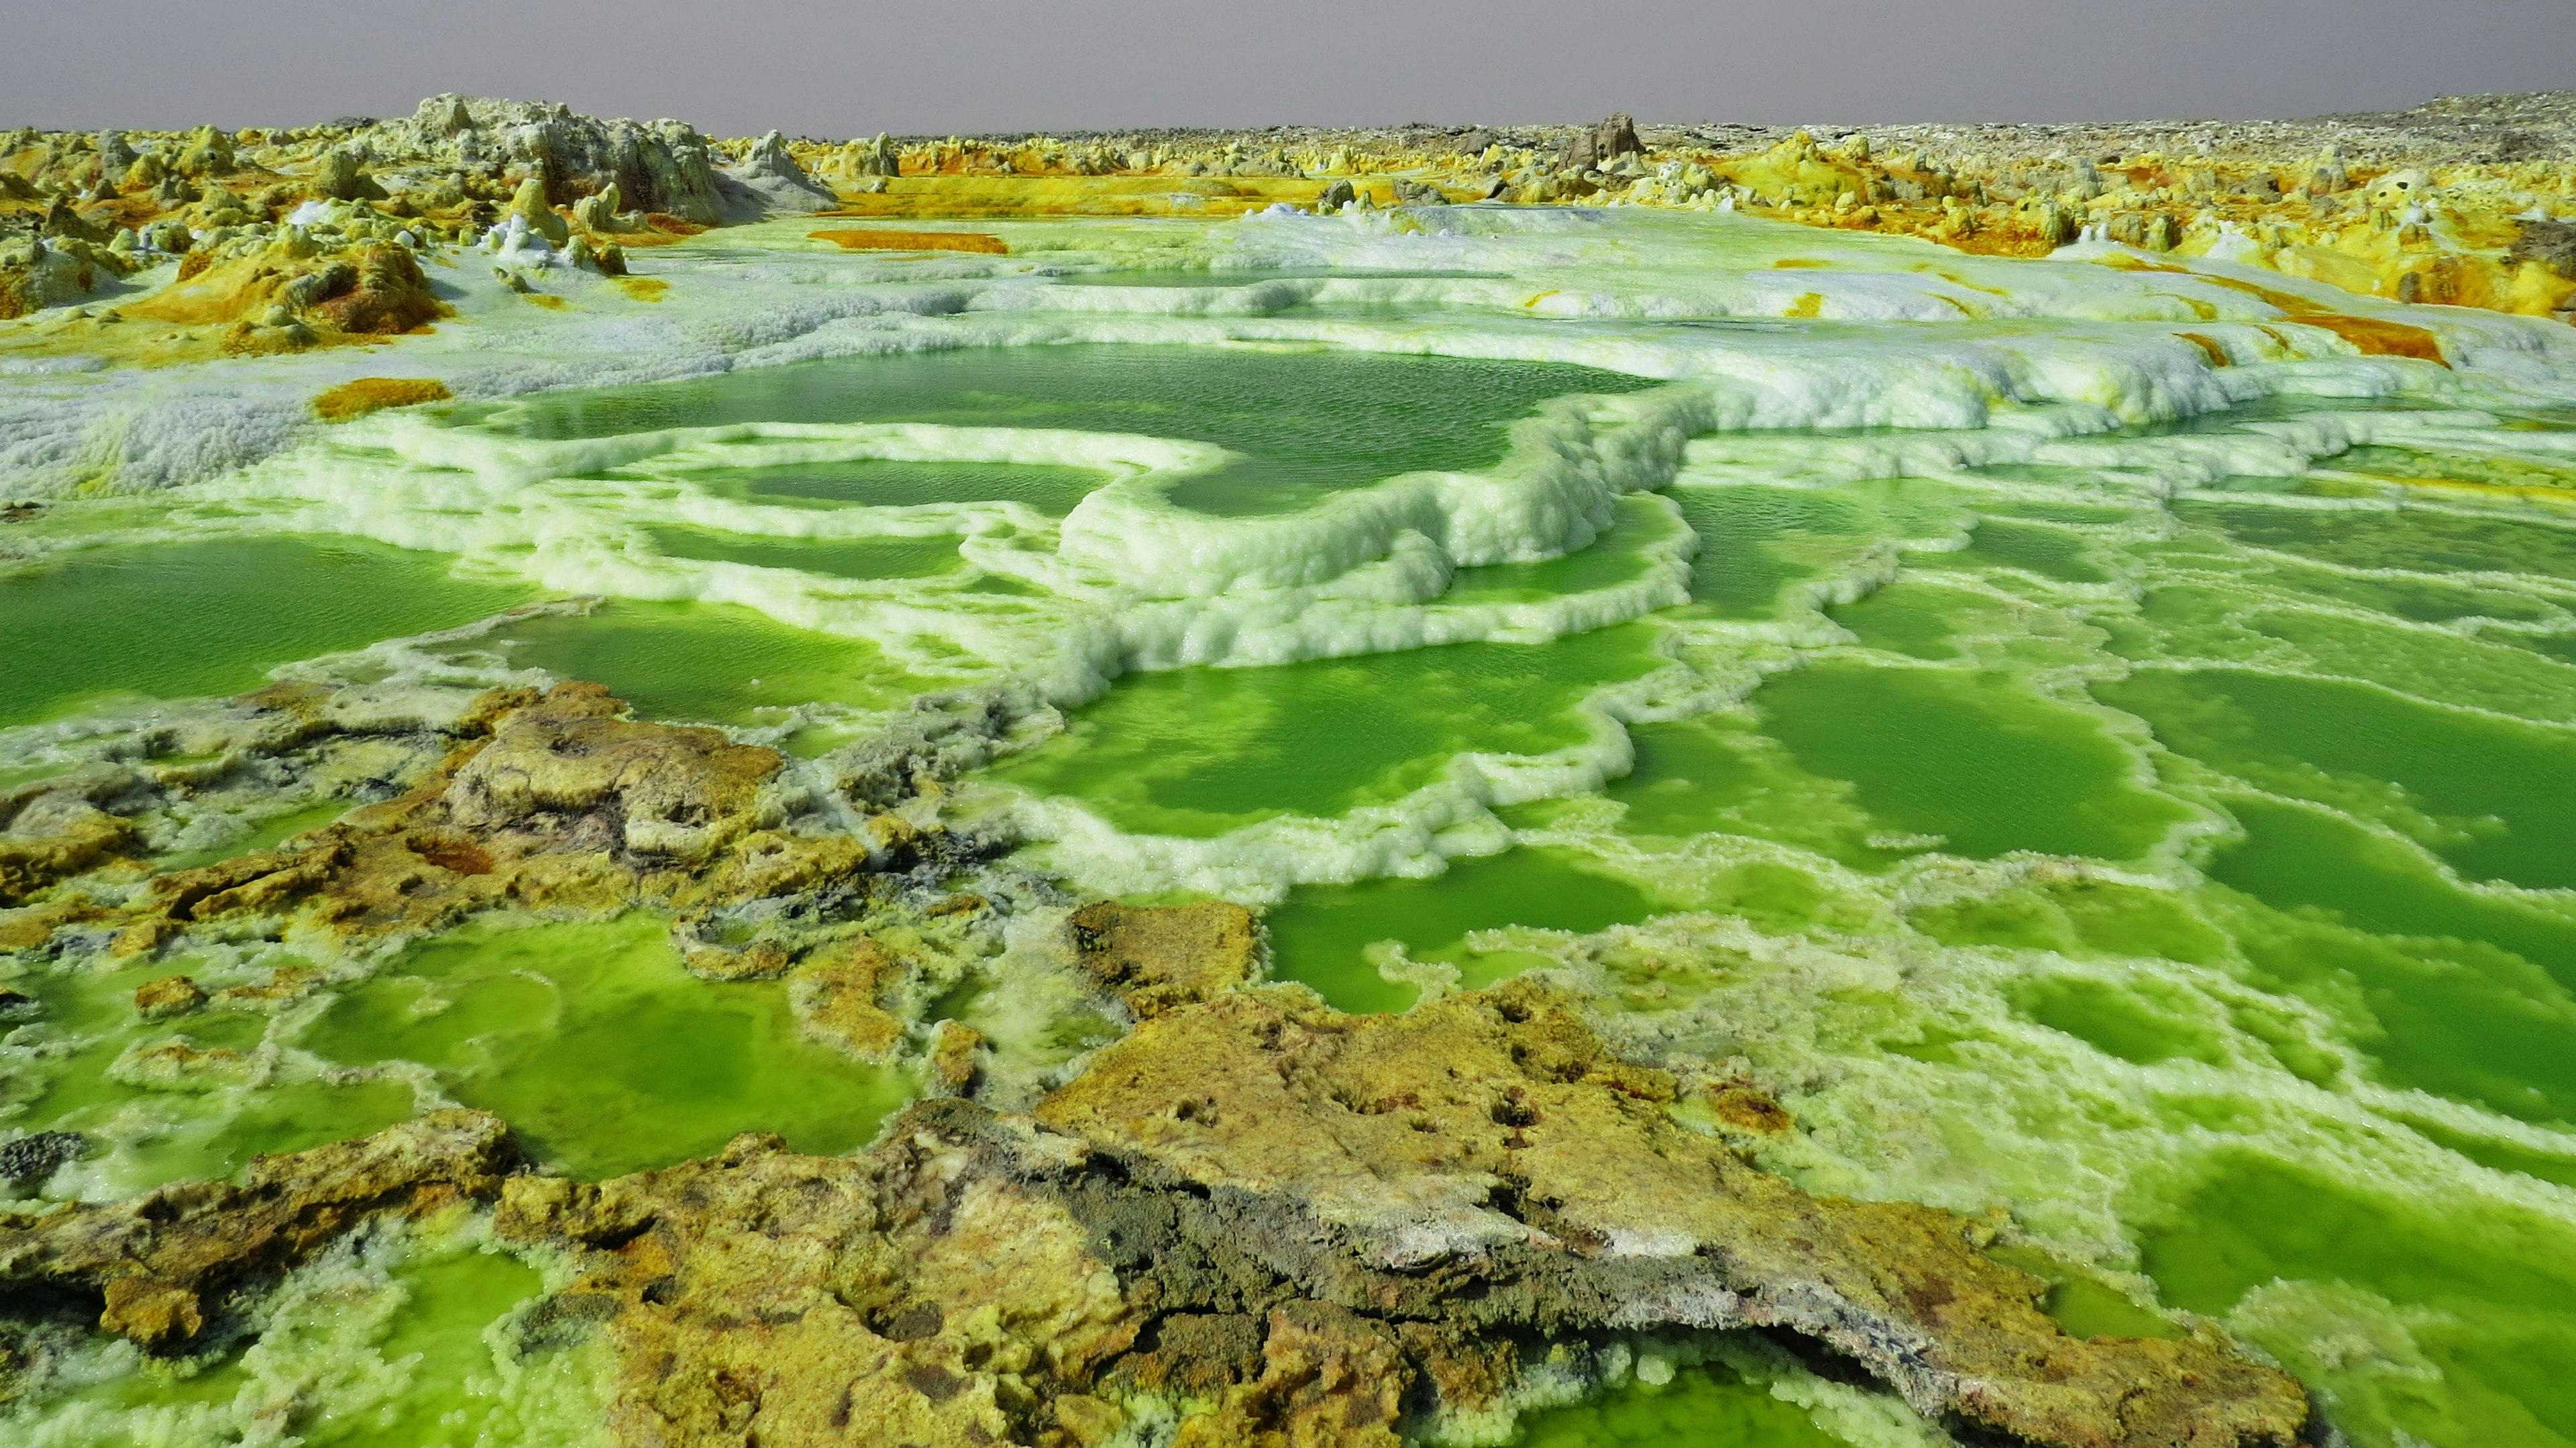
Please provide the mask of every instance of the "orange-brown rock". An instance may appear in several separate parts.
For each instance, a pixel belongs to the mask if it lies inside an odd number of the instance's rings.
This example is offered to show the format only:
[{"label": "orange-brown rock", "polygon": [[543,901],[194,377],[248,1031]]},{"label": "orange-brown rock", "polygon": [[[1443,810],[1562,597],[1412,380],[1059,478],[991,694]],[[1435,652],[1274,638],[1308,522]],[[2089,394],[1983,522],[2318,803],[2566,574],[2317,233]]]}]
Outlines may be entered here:
[{"label": "orange-brown rock", "polygon": [[[117,903],[81,894],[0,913],[0,948],[30,948],[69,924],[112,926],[111,957],[147,957],[189,931],[248,916],[355,937],[441,928],[480,910],[504,906],[601,912],[647,905],[675,912],[690,968],[713,979],[782,975],[811,940],[722,945],[695,936],[689,922],[727,903],[792,896],[845,898],[869,892],[873,877],[955,848],[944,830],[902,824],[898,849],[883,844],[883,833],[819,828],[792,795],[778,803],[769,787],[785,760],[769,749],[737,744],[717,730],[637,722],[598,684],[371,700],[360,691],[290,681],[243,696],[186,723],[188,750],[217,762],[96,771],[31,786],[15,818],[29,847],[29,884],[57,885],[76,864],[115,863],[120,855],[69,852],[64,821],[98,841],[130,839],[130,822],[86,803],[94,795],[121,811],[159,810],[247,761],[320,772],[323,780],[393,781],[402,792],[267,849],[149,877]],[[224,1003],[254,1010],[307,989],[312,981],[280,978]]]},{"label": "orange-brown rock", "polygon": [[115,781],[93,773],[72,779],[42,781],[0,795],[0,906],[15,905],[58,881],[81,873],[123,853],[132,844],[132,829],[127,820],[99,809],[90,796]]},{"label": "orange-brown rock", "polygon": [[976,1142],[925,1129],[902,1132],[863,1157],[811,1157],[785,1152],[774,1138],[741,1137],[715,1159],[587,1188],[533,1177],[510,1184],[500,1212],[505,1235],[571,1246],[584,1275],[548,1305],[558,1319],[599,1322],[617,1362],[608,1420],[619,1441],[637,1445],[1018,1444],[1057,1426],[1047,1406],[1063,1386],[1089,1382],[1102,1361],[1130,1346],[1140,1321],[1113,1272],[1091,1253],[1083,1226],[1048,1190],[978,1166]]},{"label": "orange-brown rock", "polygon": [[387,408],[416,405],[453,397],[445,383],[433,378],[367,378],[357,378],[327,390],[313,398],[314,413],[325,421],[337,422]]},{"label": "orange-brown rock", "polygon": [[161,1019],[198,1010],[208,1001],[207,993],[189,976],[175,975],[148,982],[136,990],[133,1000],[137,1013],[146,1019]]},{"label": "orange-brown rock", "polygon": [[954,1094],[964,1094],[973,1087],[981,1070],[981,1055],[987,1043],[984,1034],[954,1019],[939,1021],[933,1030],[928,1060],[932,1080],[941,1090]]},{"label": "orange-brown rock", "polygon": [[0,1216],[0,1292],[39,1287],[96,1294],[102,1327],[157,1352],[184,1349],[230,1306],[230,1294],[305,1261],[366,1220],[384,1213],[420,1214],[460,1201],[492,1198],[518,1159],[502,1122],[479,1112],[437,1111],[362,1139],[254,1161],[238,1183],[180,1182],[119,1204],[75,1206],[41,1216]]},{"label": "orange-brown rock", "polygon": [[879,1062],[891,1059],[902,1040],[905,1025],[880,1005],[880,995],[894,983],[903,967],[878,940],[862,935],[820,946],[795,967],[789,978],[789,1002],[803,1030],[811,1036],[863,1060]]},{"label": "orange-brown rock", "polygon": [[1205,1000],[1247,984],[1259,970],[1259,938],[1254,917],[1244,908],[1216,900],[1169,907],[1139,907],[1101,900],[1074,911],[1069,922],[1078,960],[1092,977],[1123,1001],[1140,1020],[1180,1005]]},{"label": "orange-brown rock", "polygon": [[864,868],[866,849],[846,839],[761,829],[760,788],[783,763],[774,751],[733,743],[716,730],[634,722],[622,717],[625,706],[596,684],[565,684],[546,693],[495,691],[457,727],[489,731],[463,740],[404,793],[276,848],[152,878],[127,916],[122,944],[145,950],[191,925],[245,913],[289,913],[352,935],[436,927],[495,904],[613,909],[640,902],[684,905],[695,899],[805,887]]},{"label": "orange-brown rock", "polygon": [[1174,1443],[1195,1448],[1393,1448],[1425,1411],[1489,1411],[1523,1389],[1531,1345],[1590,1334],[1765,1328],[1896,1391],[1923,1414],[1976,1438],[2080,1448],[2181,1444],[2289,1448],[2310,1415],[2297,1383],[2244,1357],[2212,1329],[2173,1340],[2073,1339],[2037,1307],[2045,1285],[1979,1250],[1991,1229],[1934,1208],[1815,1199],[1673,1120],[1671,1078],[1612,1057],[1563,1000],[1527,985],[1450,998],[1401,1016],[1344,1017],[1292,987],[1240,991],[1162,1011],[1023,1119],[954,1099],[919,1102],[859,1157],[808,1157],[748,1136],[714,1160],[596,1185],[523,1177],[505,1189],[503,1235],[566,1249],[581,1276],[531,1321],[603,1334],[617,1368],[610,1423],[620,1442],[669,1448],[763,1445],[1098,1445],[1142,1398],[1177,1408]]},{"label": "orange-brown rock", "polygon": [[494,1198],[502,1238],[561,1252],[571,1281],[517,1323],[528,1348],[596,1336],[607,1353],[607,1428],[636,1448],[913,1444],[923,1448],[1095,1448],[1123,1430],[1131,1406],[1158,1399],[1188,1448],[1393,1448],[1427,1413],[1495,1410],[1524,1388],[1535,1346],[1590,1336],[1760,1328],[1802,1343],[1813,1360],[1884,1383],[1920,1412],[1973,1439],[2080,1448],[2290,1448],[2309,1425],[2300,1387],[2204,1327],[2177,1339],[2072,1339],[2038,1308],[2044,1284],[1980,1251],[1991,1230],[1943,1210],[1813,1198],[1673,1120],[1671,1078],[1611,1056],[1562,998],[1519,983],[1379,1017],[1344,1017],[1293,986],[1241,990],[1161,1012],[1023,1118],[950,1097],[919,1102],[856,1156],[806,1156],[752,1134],[710,1159],[591,1185],[521,1174],[499,1123],[473,1113],[439,1112],[365,1140],[255,1163],[241,1185],[179,1184],[127,1203],[0,1220],[0,1283],[95,1291],[104,1327],[165,1350],[202,1337],[245,1289],[375,1215]]},{"label": "orange-brown rock", "polygon": [[1386,1016],[1342,1016],[1295,989],[1248,990],[1154,1017],[1036,1109],[1039,1122],[1127,1160],[1150,1162],[1206,1191],[1280,1197],[1345,1232],[1357,1260],[1415,1282],[1510,1271],[1518,1281],[1556,1279],[1571,1304],[1602,1291],[1599,1326],[1779,1329],[1807,1338],[1893,1387],[1921,1414],[2027,1442],[2075,1445],[2291,1444],[2308,1419],[2299,1385],[2208,1334],[2173,1340],[2075,1340],[2040,1310],[2041,1282],[1985,1256],[1979,1224],[1931,1207],[1815,1199],[1671,1118],[1672,1079],[1613,1058],[1568,1005],[1536,984],[1516,983]]}]

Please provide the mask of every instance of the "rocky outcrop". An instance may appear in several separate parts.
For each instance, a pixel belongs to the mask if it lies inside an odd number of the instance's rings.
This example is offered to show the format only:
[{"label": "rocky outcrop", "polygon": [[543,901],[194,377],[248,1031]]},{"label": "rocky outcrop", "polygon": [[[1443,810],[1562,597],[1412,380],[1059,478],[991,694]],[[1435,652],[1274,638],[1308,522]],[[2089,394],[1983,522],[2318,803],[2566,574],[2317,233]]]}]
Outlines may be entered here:
[{"label": "rocky outcrop", "polygon": [[359,152],[347,147],[335,147],[325,152],[315,171],[313,190],[319,197],[343,201],[376,200],[388,199],[388,193],[363,172]]},{"label": "rocky outcrop", "polygon": [[779,131],[772,130],[749,145],[740,164],[723,169],[720,177],[727,196],[727,219],[750,220],[776,213],[810,213],[834,207],[838,199],[830,189],[812,180],[793,157]]},{"label": "rocky outcrop", "polygon": [[1260,946],[1256,921],[1246,909],[1219,900],[1173,907],[1136,907],[1103,900],[1078,908],[1068,919],[1078,961],[1099,986],[1125,1004],[1137,1019],[1151,1018],[1177,1006],[1209,1000],[1248,984],[1260,970]]},{"label": "rocky outcrop", "polygon": [[749,1134],[710,1159],[594,1184],[524,1174],[497,1120],[445,1111],[359,1141],[256,1162],[239,1185],[183,1183],[128,1202],[0,1220],[0,1292],[70,1291],[95,1301],[101,1326],[160,1352],[199,1342],[260,1284],[373,1218],[492,1200],[503,1240],[557,1254],[570,1280],[512,1323],[521,1353],[595,1339],[607,1354],[607,1427],[620,1443],[676,1448],[908,1443],[924,1448],[1098,1445],[1142,1409],[1169,1416],[1175,1448],[1260,1444],[1389,1448],[1448,1414],[1506,1412],[1557,1343],[1756,1328],[1793,1342],[1826,1370],[1875,1380],[1966,1438],[2073,1448],[2290,1447],[2310,1415],[2297,1383],[2240,1355],[2213,1328],[2170,1339],[2072,1339],[2037,1307],[2045,1284],[1982,1253],[1994,1227],[1922,1206],[1815,1199],[1675,1121],[1676,1078],[1617,1059],[1548,986],[1519,983],[1382,1017],[1344,1017],[1294,986],[1246,989],[1163,1010],[1023,1117],[952,1098],[916,1103],[865,1153],[819,1158]]},{"label": "rocky outcrop", "polygon": [[50,239],[31,235],[0,244],[0,320],[17,318],[42,309],[76,303],[93,294],[104,282],[135,270],[134,261],[92,241],[55,235]]},{"label": "rocky outcrop", "polygon": [[530,177],[519,184],[504,214],[504,218],[517,217],[527,230],[556,245],[564,244],[570,235],[567,223],[546,203],[547,188],[542,178]]},{"label": "rocky outcrop", "polygon": [[2208,1332],[2175,1340],[2072,1339],[2037,1307],[2044,1284],[1981,1253],[1992,1228],[1928,1207],[1814,1199],[1672,1120],[1673,1078],[1619,1061],[1545,988],[1527,985],[1449,999],[1398,1017],[1344,1017],[1294,989],[1250,990],[1162,1012],[1023,1119],[954,1100],[917,1104],[865,1155],[820,1159],[746,1136],[712,1160],[592,1186],[525,1177],[506,1186],[498,1225],[507,1238],[569,1250],[581,1276],[535,1320],[603,1335],[619,1365],[609,1414],[620,1441],[652,1445],[1099,1443],[1143,1396],[1179,1412],[1176,1444],[1384,1445],[1438,1414],[1490,1410],[1511,1400],[1543,1344],[1572,1336],[1757,1327],[1785,1334],[1972,1437],[2062,1445],[2278,1445],[2298,1442],[2309,1413],[2298,1385]]},{"label": "rocky outcrop", "polygon": [[137,1014],[145,1020],[159,1020],[195,1012],[206,1004],[209,996],[190,976],[175,975],[148,982],[134,991],[133,1002]]},{"label": "rocky outcrop", "polygon": [[1614,115],[1587,128],[1579,129],[1567,137],[1559,153],[1559,166],[1576,172],[1601,168],[1620,157],[1643,153],[1644,147],[1636,132],[1633,118],[1623,113]]},{"label": "rocky outcrop", "polygon": [[[403,714],[375,718],[361,691],[284,684],[247,698],[248,712],[221,723],[247,740],[226,746],[213,736],[196,743],[241,751],[328,755],[335,741],[380,738],[367,762],[404,772],[401,792],[273,848],[149,877],[111,904],[76,894],[0,915],[0,949],[37,946],[63,927],[115,930],[112,954],[147,955],[192,928],[253,916],[356,938],[439,927],[495,905],[610,910],[647,902],[689,917],[730,903],[822,890],[865,891],[865,874],[940,851],[945,835],[904,825],[861,838],[837,831],[798,832],[796,811],[769,790],[784,761],[775,751],[732,743],[720,731],[637,722],[600,685],[566,684],[547,692],[498,689],[449,706],[456,714],[430,727]],[[25,893],[56,883],[118,848],[131,824],[54,782],[29,790],[73,801],[47,807],[40,833],[30,804],[17,812],[29,829],[0,840]],[[167,787],[141,774],[102,772],[84,789],[122,810],[147,811],[165,800]]]},{"label": "rocky outcrop", "polygon": [[241,257],[185,276],[160,292],[124,309],[133,317],[182,324],[230,324],[220,343],[226,352],[239,355],[285,352],[338,342],[388,337],[420,329],[446,313],[413,251],[396,243],[376,244],[330,253],[291,228],[275,242]]},{"label": "rocky outcrop", "polygon": [[129,776],[111,767],[99,767],[35,783],[0,794],[0,906],[13,905],[60,880],[81,873],[125,852],[133,841],[129,821],[100,807],[102,801],[111,803],[130,788]]},{"label": "rocky outcrop", "polygon": [[57,1130],[33,1133],[0,1143],[0,1186],[17,1192],[39,1185],[65,1164],[82,1156],[88,1148],[87,1140],[77,1133]]},{"label": "rocky outcrop", "polygon": [[501,1121],[478,1112],[436,1111],[360,1140],[255,1161],[238,1184],[181,1182],[115,1205],[77,1205],[40,1216],[0,1216],[0,1294],[45,1290],[77,1293],[99,1303],[99,1325],[153,1352],[182,1351],[198,1340],[226,1311],[235,1292],[248,1290],[309,1259],[364,1222],[381,1214],[421,1215],[458,1202],[492,1199],[519,1158]]},{"label": "rocky outcrop", "polygon": [[462,96],[450,93],[423,100],[412,116],[359,130],[354,139],[386,161],[412,166],[468,171],[497,168],[514,186],[530,178],[540,181],[548,204],[567,205],[615,184],[632,205],[706,226],[724,220],[725,205],[708,140],[678,121],[607,120],[579,114],[560,104]]},{"label": "rocky outcrop", "polygon": [[1922,1415],[2027,1442],[2076,1444],[2291,1443],[2308,1414],[2297,1384],[2240,1356],[2214,1334],[2177,1340],[2074,1340],[2038,1309],[2040,1283],[1981,1254],[1990,1229],[1937,1208],[1815,1199],[1671,1119],[1675,1079],[1613,1058],[1562,999],[1520,982],[1391,1016],[1346,1017],[1286,988],[1240,993],[1149,1020],[1036,1110],[1036,1121],[1139,1175],[1146,1164],[1217,1200],[1268,1199],[1327,1234],[1339,1251],[1302,1261],[1291,1274],[1309,1296],[1397,1321],[1438,1325],[1452,1355],[1471,1357],[1498,1332],[1754,1327],[1792,1333],[1893,1388]]},{"label": "rocky outcrop", "polygon": [[716,730],[628,722],[623,705],[598,685],[568,684],[545,693],[501,691],[486,697],[487,736],[467,739],[408,791],[277,849],[159,876],[148,882],[123,937],[137,949],[199,922],[242,912],[295,913],[343,932],[368,933],[431,927],[499,902],[613,905],[642,895],[668,899],[688,893],[724,854],[729,884],[782,881],[856,869],[866,851],[843,839],[761,835],[758,789],[783,762],[770,750],[733,744]]}]

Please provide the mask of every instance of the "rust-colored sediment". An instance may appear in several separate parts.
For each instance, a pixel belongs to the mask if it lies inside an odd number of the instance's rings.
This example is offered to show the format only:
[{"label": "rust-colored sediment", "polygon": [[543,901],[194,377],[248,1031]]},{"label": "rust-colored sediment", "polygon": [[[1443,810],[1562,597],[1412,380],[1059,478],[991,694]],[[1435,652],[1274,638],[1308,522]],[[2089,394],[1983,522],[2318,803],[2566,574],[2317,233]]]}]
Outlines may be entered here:
[{"label": "rust-colored sediment", "polygon": [[1008,246],[1001,238],[986,234],[932,231],[861,229],[820,229],[809,234],[809,239],[829,241],[847,250],[952,251],[992,254],[1008,254]]},{"label": "rust-colored sediment", "polygon": [[452,399],[453,394],[443,382],[430,378],[369,378],[354,379],[317,395],[312,403],[315,413],[325,421],[342,421],[378,410]]}]

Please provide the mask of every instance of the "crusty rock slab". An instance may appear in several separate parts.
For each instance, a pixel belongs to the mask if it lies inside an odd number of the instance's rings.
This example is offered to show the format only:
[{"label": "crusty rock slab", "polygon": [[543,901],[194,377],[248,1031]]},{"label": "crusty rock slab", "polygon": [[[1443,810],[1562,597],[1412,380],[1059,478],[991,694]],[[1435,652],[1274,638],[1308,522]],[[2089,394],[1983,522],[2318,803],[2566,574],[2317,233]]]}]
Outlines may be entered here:
[{"label": "crusty rock slab", "polygon": [[492,1199],[520,1158],[501,1120],[483,1113],[442,1109],[360,1139],[287,1155],[257,1157],[238,1185],[206,1181],[174,1183],[121,1203],[72,1207],[41,1215],[0,1217],[0,1292],[42,1287],[98,1294],[101,1326],[153,1351],[185,1350],[212,1324],[227,1294],[309,1260],[345,1233],[380,1214],[422,1215],[461,1201]]},{"label": "crusty rock slab", "polygon": [[1124,1002],[1138,1019],[1150,1018],[1176,1006],[1210,999],[1250,982],[1259,969],[1260,941],[1256,919],[1242,907],[1219,901],[1160,907],[1138,907],[1103,900],[1082,906],[1068,920],[1078,958],[1093,979]]},{"label": "crusty rock slab", "polygon": [[1924,1415],[1986,1438],[2080,1448],[2294,1444],[2310,1421],[2301,1387],[2207,1329],[2181,1340],[2073,1339],[2037,1306],[2044,1284],[1982,1254],[1989,1228],[1935,1208],[1815,1199],[1671,1119],[1672,1078],[1612,1058],[1564,1000],[1529,984],[1446,999],[1401,1016],[1347,1017],[1294,988],[1255,989],[1161,1011],[1024,1119],[953,1100],[917,1104],[871,1152],[843,1159],[795,1155],[773,1138],[742,1137],[715,1159],[593,1186],[521,1177],[504,1191],[503,1235],[571,1250],[584,1275],[546,1314],[603,1331],[620,1366],[609,1416],[620,1441],[653,1445],[1097,1443],[1141,1393],[1181,1405],[1178,1443],[1392,1447],[1426,1403],[1451,1411],[1490,1409],[1512,1396],[1531,1344],[1599,1332],[1769,1328],[1885,1383]]},{"label": "crusty rock slab", "polygon": [[257,1162],[240,1185],[182,1183],[124,1203],[0,1221],[0,1286],[97,1292],[103,1327],[164,1351],[199,1340],[229,1294],[305,1260],[370,1217],[492,1199],[502,1240],[561,1253],[572,1280],[517,1321],[523,1351],[594,1339],[608,1355],[606,1425],[636,1448],[858,1445],[1093,1447],[1150,1399],[1177,1415],[1176,1448],[1392,1448],[1435,1415],[1505,1407],[1546,1344],[1607,1334],[1760,1329],[1899,1394],[1913,1409],[1971,1439],[2070,1448],[2290,1448],[2312,1428],[2302,1388],[2205,1325],[2178,1339],[2072,1338],[2039,1308],[2042,1282],[1984,1255],[1992,1228],[1937,1208],[1813,1197],[1674,1119],[1675,1078],[1612,1056],[1566,997],[1526,980],[1384,1016],[1345,1016],[1296,986],[1252,987],[1162,1009],[1024,1117],[952,1097],[917,1102],[865,1153],[808,1157],[755,1133],[708,1159],[593,1185],[524,1173],[497,1119],[442,1111],[362,1140]]}]

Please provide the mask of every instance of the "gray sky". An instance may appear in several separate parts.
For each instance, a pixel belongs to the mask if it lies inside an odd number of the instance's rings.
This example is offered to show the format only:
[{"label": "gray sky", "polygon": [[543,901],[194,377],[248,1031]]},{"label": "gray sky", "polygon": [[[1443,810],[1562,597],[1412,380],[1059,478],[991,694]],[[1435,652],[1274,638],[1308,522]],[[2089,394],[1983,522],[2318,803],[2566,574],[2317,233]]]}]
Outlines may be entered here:
[{"label": "gray sky", "polygon": [[1625,109],[1645,120],[1850,121],[2295,115],[2408,106],[2441,94],[2576,87],[2576,4],[2568,0],[1778,0],[1312,0],[1291,4],[1230,0],[713,0],[0,0],[0,125],[167,127],[307,123],[346,114],[398,115],[439,90],[551,99],[604,115],[675,116],[722,135],[779,128],[822,136],[1196,125],[1577,120]]}]

